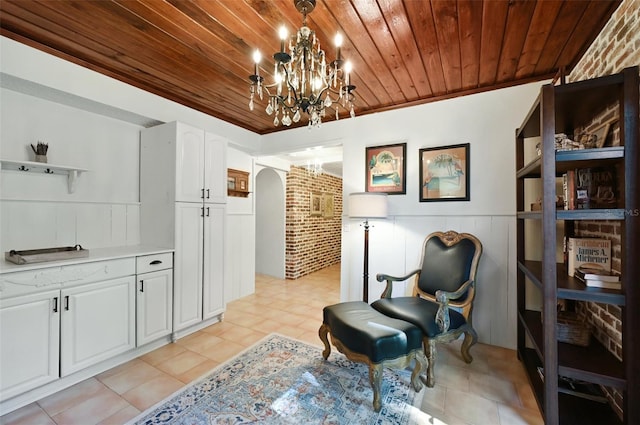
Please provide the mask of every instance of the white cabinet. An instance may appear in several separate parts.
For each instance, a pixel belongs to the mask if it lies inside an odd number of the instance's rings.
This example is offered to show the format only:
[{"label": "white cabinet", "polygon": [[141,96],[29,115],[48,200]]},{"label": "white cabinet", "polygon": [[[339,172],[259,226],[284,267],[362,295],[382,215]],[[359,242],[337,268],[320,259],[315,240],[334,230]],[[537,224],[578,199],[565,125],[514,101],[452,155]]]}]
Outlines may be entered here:
[{"label": "white cabinet", "polygon": [[171,253],[143,256],[137,258],[136,325],[136,345],[141,346],[170,334],[172,330],[173,290],[173,257]]},{"label": "white cabinet", "polygon": [[203,319],[207,319],[215,316],[223,312],[225,307],[224,298],[224,252],[223,237],[225,229],[225,210],[224,206],[216,205],[206,205],[204,212],[204,250],[203,273]]},{"label": "white cabinet", "polygon": [[199,323],[202,319],[202,278],[203,274],[204,248],[203,242],[204,232],[203,205],[191,203],[175,203],[176,221],[175,231],[176,235],[175,248],[175,263],[174,268],[175,272],[174,311],[174,329],[178,330]]},{"label": "white cabinet", "polygon": [[27,295],[0,301],[0,393],[4,399],[9,398],[36,387],[58,379],[59,373],[60,291],[54,290],[31,295]]},{"label": "white cabinet", "polygon": [[135,347],[135,280],[133,275],[112,280],[63,290],[61,293],[62,299],[61,336],[61,376],[64,376],[129,350]]},{"label": "white cabinet", "polygon": [[140,190],[141,202],[141,240],[146,244],[169,246],[175,248],[173,332],[179,331],[190,327],[221,314],[224,310],[224,243],[226,188],[226,141],[215,135],[181,123],[173,122],[143,130],[141,134]]}]

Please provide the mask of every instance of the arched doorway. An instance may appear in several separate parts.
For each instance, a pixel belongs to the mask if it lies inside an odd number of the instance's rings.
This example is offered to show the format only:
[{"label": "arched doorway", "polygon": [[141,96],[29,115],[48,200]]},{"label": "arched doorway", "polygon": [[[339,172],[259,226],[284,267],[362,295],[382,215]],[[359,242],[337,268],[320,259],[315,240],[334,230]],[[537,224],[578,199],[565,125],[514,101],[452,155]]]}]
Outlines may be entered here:
[{"label": "arched doorway", "polygon": [[264,274],[281,279],[285,278],[285,197],[285,183],[280,175],[274,169],[264,168],[257,173],[255,182],[256,224],[256,250],[255,257],[256,273]]}]

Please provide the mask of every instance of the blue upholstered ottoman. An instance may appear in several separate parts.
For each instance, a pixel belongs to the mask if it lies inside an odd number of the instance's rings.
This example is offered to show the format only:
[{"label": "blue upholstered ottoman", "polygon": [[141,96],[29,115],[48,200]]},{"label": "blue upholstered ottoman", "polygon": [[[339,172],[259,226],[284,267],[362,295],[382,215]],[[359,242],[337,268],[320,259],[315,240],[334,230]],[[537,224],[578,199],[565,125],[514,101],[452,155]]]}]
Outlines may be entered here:
[{"label": "blue upholstered ottoman", "polygon": [[364,302],[346,302],[328,306],[323,309],[323,323],[319,330],[319,336],[326,347],[322,354],[325,360],[329,357],[331,349],[327,336],[330,333],[332,344],[350,360],[367,364],[369,368],[369,379],[374,393],[373,404],[375,412],[380,411],[381,405],[380,393],[382,376],[384,367],[404,368],[410,365],[411,361],[415,359],[415,364],[411,378],[412,385],[415,391],[421,391],[422,385],[419,376],[421,369],[426,367],[426,361],[422,349],[422,334],[420,329],[410,323],[388,317],[378,312]]}]

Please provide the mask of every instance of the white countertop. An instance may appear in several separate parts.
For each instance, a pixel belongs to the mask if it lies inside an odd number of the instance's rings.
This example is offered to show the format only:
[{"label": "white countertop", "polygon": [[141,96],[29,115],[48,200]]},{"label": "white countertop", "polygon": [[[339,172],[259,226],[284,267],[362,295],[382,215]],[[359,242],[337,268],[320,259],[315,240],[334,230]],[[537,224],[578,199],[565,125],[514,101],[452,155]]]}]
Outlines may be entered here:
[{"label": "white countertop", "polygon": [[136,245],[134,246],[125,246],[93,249],[89,248],[89,256],[82,258],[74,258],[65,260],[51,261],[18,265],[5,260],[4,255],[0,263],[0,274],[7,273],[18,272],[75,264],[79,264],[98,261],[147,255],[170,252],[174,252],[174,248],[170,248],[145,245]]}]

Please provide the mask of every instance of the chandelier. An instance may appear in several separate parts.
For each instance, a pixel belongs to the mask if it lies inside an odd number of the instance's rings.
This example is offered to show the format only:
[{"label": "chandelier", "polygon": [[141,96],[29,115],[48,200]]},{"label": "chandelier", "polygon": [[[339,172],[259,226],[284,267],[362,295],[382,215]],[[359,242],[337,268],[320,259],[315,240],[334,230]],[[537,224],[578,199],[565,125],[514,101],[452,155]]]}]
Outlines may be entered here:
[{"label": "chandelier", "polygon": [[311,160],[307,160],[306,167],[307,174],[311,177],[317,178],[318,177],[324,173],[324,169],[322,168],[323,162],[317,158],[312,161]]},{"label": "chandelier", "polygon": [[350,84],[351,63],[342,59],[340,51],[343,37],[338,33],[335,38],[336,52],[336,60],[328,62],[315,34],[306,24],[307,15],[315,8],[316,0],[294,0],[295,7],[303,16],[302,27],[297,31],[297,35],[289,40],[288,46],[284,46],[288,36],[285,26],[279,29],[280,50],[272,55],[275,61],[273,83],[266,85],[258,67],[262,57],[257,49],[252,56],[255,64],[254,74],[249,76],[251,83],[249,109],[254,110],[254,98],[256,94],[262,101],[264,93],[268,100],[265,113],[274,116],[274,126],[282,125],[288,126],[299,121],[303,112],[308,115],[308,127],[315,126],[319,127],[329,108],[334,109],[336,121],[341,109],[348,111],[351,117],[355,116],[353,101],[355,85]]}]

